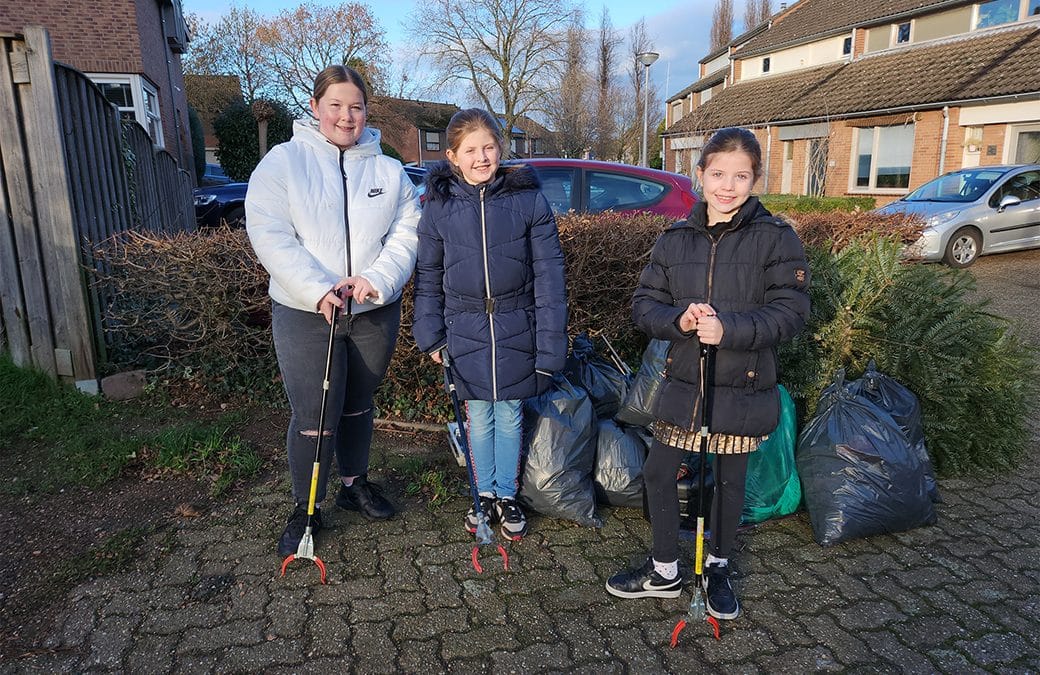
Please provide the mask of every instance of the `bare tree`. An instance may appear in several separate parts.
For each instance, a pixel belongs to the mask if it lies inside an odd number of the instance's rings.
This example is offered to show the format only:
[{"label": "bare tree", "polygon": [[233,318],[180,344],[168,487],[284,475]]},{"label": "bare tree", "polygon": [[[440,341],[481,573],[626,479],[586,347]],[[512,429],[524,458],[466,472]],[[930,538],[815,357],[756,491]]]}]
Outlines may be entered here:
[{"label": "bare tree", "polygon": [[746,0],[744,16],[744,27],[745,31],[750,30],[771,17],[772,13],[771,0]]},{"label": "bare tree", "polygon": [[713,13],[713,17],[710,32],[711,50],[714,51],[728,44],[732,39],[732,34],[734,17],[732,0],[717,0]]},{"label": "bare tree", "polygon": [[584,17],[580,11],[575,11],[566,32],[565,43],[564,67],[559,87],[551,96],[547,116],[556,131],[555,137],[558,153],[565,157],[582,157],[589,150],[593,128],[591,111],[592,93],[592,79],[586,67],[587,57],[586,40],[587,36],[584,27]]},{"label": "bare tree", "polygon": [[488,110],[501,113],[504,119],[504,136],[508,147],[513,126],[519,117],[544,107],[548,82],[560,82],[563,41],[559,39],[570,16],[567,2],[552,0],[428,0],[419,4],[412,17],[409,31],[417,41],[423,43],[423,51],[434,58],[440,76],[439,84],[462,83],[471,86],[477,97]]},{"label": "bare tree", "polygon": [[620,155],[618,136],[619,122],[620,118],[618,105],[619,93],[612,74],[615,68],[618,48],[622,45],[622,40],[612,26],[608,9],[605,5],[601,15],[596,56],[596,107],[597,113],[593,143],[593,155],[599,159],[616,158]]},{"label": "bare tree", "polygon": [[[643,121],[644,101],[648,102],[647,111],[648,129],[656,129],[663,116],[663,104],[656,89],[651,81],[649,91],[644,94],[644,80],[647,75],[646,67],[639,62],[637,55],[652,50],[652,43],[647,32],[645,21],[642,19],[631,28],[629,36],[629,56],[631,64],[629,73],[633,96],[624,110],[620,138],[620,150],[618,159],[631,162],[638,161],[643,138]],[[656,141],[655,136],[647,139],[648,146]]]},{"label": "bare tree", "polygon": [[264,18],[252,10],[232,5],[229,11],[213,24],[208,24],[195,15],[189,15],[188,19],[193,35],[189,49],[182,61],[185,73],[204,75],[238,75],[245,101],[250,104],[266,93],[272,82],[272,75],[267,63],[267,54],[259,37],[265,26]]},{"label": "bare tree", "polygon": [[284,10],[266,24],[260,35],[261,41],[267,50],[275,87],[279,97],[294,103],[301,110],[307,109],[314,78],[322,69],[333,64],[350,64],[360,69],[376,90],[381,73],[378,66],[386,49],[383,30],[367,5],[352,2],[331,6],[324,6],[308,1],[293,9]]}]

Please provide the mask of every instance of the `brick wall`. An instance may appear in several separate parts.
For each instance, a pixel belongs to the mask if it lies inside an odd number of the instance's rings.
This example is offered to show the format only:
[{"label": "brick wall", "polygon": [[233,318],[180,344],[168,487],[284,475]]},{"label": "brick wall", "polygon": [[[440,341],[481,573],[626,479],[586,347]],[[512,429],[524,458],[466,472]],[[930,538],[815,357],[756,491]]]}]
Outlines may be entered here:
[{"label": "brick wall", "polygon": [[49,31],[54,59],[86,72],[140,72],[142,68],[137,30],[137,15],[134,3],[129,0],[4,0],[0,5],[0,32],[19,33],[27,25],[42,25]]}]

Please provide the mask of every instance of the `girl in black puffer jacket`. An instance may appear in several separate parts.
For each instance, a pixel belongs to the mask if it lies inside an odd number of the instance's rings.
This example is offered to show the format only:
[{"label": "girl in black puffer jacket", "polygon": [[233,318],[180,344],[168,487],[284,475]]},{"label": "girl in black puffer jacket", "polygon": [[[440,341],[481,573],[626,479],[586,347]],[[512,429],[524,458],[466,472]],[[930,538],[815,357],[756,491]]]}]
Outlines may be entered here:
[{"label": "girl in black puffer jacket", "polygon": [[[529,167],[499,167],[503,141],[496,120],[484,110],[470,109],[455,113],[447,128],[449,162],[432,165],[427,178],[426,202],[420,222],[413,333],[418,347],[441,363],[441,350],[447,349],[460,398],[467,400],[468,431],[477,488],[483,513],[501,524],[501,532],[506,539],[518,539],[526,533],[526,519],[515,499],[520,458],[522,400],[547,390],[552,374],[563,369],[567,347],[566,327],[567,315],[563,260],[555,220],[534,173]],[[476,514],[471,507],[464,524],[471,533],[477,530]]]},{"label": "girl in black puffer jacket", "polygon": [[655,403],[654,441],[643,470],[653,533],[653,554],[641,568],[618,573],[607,582],[607,591],[621,597],[679,597],[681,584],[677,561],[679,517],[676,475],[684,452],[699,448],[698,433],[703,402],[700,354],[703,345],[716,346],[713,402],[708,446],[716,455],[714,468],[715,488],[708,529],[712,532],[705,569],[708,613],[717,618],[732,619],[739,615],[739,605],[729,581],[728,561],[743,507],[748,456],[779,422],[776,346],[800,332],[809,314],[809,275],[803,247],[792,227],[771,215],[750,192],[761,173],[761,149],[754,135],[745,129],[729,128],[718,131],[704,148],[697,169],[705,199],[694,206],[687,221],[676,224],[658,238],[633,300],[633,319],[650,336],[671,341],[665,375]]}]

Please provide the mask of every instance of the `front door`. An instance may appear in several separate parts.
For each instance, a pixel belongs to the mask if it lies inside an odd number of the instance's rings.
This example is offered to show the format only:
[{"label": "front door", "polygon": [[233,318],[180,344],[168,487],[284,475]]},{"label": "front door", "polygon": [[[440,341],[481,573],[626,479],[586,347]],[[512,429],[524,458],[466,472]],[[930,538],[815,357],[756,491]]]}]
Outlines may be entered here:
[{"label": "front door", "polygon": [[810,196],[824,196],[825,190],[829,139],[825,138],[808,139],[808,155],[806,165],[806,194]]},{"label": "front door", "polygon": [[791,194],[791,184],[793,164],[793,141],[783,141],[783,148],[782,172],[781,181],[781,193],[786,194]]}]

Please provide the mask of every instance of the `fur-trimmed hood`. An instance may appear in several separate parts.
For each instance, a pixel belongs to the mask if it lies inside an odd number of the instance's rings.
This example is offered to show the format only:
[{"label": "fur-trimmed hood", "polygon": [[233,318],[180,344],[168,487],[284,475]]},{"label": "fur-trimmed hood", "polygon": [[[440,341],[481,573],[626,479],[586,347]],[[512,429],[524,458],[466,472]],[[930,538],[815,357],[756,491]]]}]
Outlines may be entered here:
[{"label": "fur-trimmed hood", "polygon": [[[455,170],[450,162],[441,160],[430,165],[425,181],[426,187],[426,198],[430,200],[446,201],[453,195],[461,197],[466,196],[476,197],[479,193],[479,188],[466,183]],[[534,170],[529,165],[500,165],[494,179],[487,184],[489,194],[505,194],[527,190],[539,190],[540,182]]]}]

